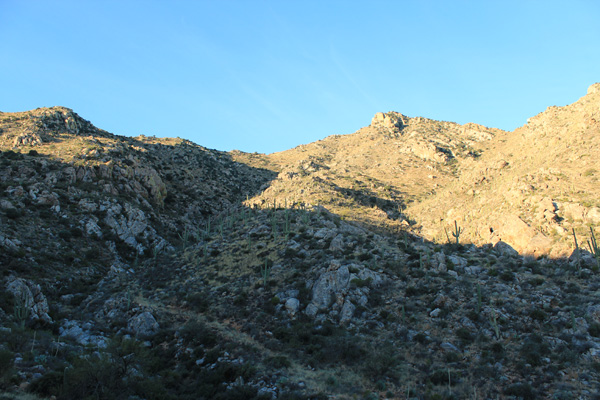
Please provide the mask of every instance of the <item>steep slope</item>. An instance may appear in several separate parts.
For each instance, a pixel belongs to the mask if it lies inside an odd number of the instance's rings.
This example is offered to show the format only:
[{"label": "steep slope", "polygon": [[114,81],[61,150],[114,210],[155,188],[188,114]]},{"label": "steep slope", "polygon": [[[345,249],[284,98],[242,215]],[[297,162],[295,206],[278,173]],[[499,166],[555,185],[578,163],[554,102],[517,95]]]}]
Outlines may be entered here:
[{"label": "steep slope", "polygon": [[524,254],[561,256],[569,255],[574,248],[573,228],[581,241],[590,236],[589,227],[600,225],[600,121],[600,83],[589,87],[587,95],[570,105],[562,107],[552,107],[528,120],[527,124],[501,137],[496,137],[489,142],[489,148],[480,158],[465,160],[459,164],[460,178],[434,195],[409,208],[408,213],[424,227],[420,232],[427,238],[445,241],[444,229],[450,230],[455,220],[464,228],[463,239],[479,244],[494,243],[502,240]]},{"label": "steep slope", "polygon": [[54,287],[68,290],[71,280],[99,278],[108,267],[123,268],[123,261],[132,261],[137,257],[149,257],[165,248],[172,248],[182,231],[195,229],[210,217],[228,210],[259,189],[273,175],[269,171],[252,168],[233,162],[228,154],[206,149],[181,139],[161,139],[146,137],[129,138],[113,135],[97,128],[63,106],[20,113],[0,113],[0,244],[3,248],[0,257],[6,275],[7,269],[50,280]]},{"label": "steep slope", "polygon": [[260,162],[266,163],[280,173],[265,191],[255,198],[249,200],[247,204],[265,205],[280,204],[320,204],[343,218],[390,230],[397,230],[407,223],[403,211],[407,204],[425,198],[456,179],[458,161],[477,157],[487,142],[495,136],[503,136],[505,132],[473,124],[461,125],[422,118],[410,118],[398,113],[376,113],[370,126],[361,129],[354,134],[332,136],[314,143],[262,157]]}]

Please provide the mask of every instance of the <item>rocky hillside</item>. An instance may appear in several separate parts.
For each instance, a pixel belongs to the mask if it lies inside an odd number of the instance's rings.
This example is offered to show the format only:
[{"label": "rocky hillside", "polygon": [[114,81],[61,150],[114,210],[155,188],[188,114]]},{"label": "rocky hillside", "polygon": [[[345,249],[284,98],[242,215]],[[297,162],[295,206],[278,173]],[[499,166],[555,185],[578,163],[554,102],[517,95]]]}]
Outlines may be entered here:
[{"label": "rocky hillside", "polygon": [[458,179],[407,211],[424,227],[420,231],[426,238],[444,240],[444,228],[450,229],[455,219],[465,227],[464,238],[477,244],[496,243],[501,240],[509,244],[522,253],[535,256],[548,255],[555,257],[568,256],[574,248],[573,229],[581,240],[590,236],[589,227],[600,226],[600,112],[600,84],[591,85],[586,95],[573,104],[563,107],[552,107],[528,120],[527,124],[501,137],[495,137],[479,158],[466,160],[459,166],[460,172]]},{"label": "rocky hillside", "polygon": [[[589,227],[600,225],[599,159],[600,84],[594,84],[588,90],[588,94],[575,103],[564,107],[553,107],[528,120],[527,124],[511,133],[472,124],[461,125],[422,118],[410,118],[394,112],[376,114],[370,125],[350,135],[339,135],[283,152],[264,156],[261,163],[280,173],[268,189],[246,203],[261,205],[287,201],[293,203],[321,204],[344,218],[393,231],[405,230],[438,243],[446,243],[455,221],[461,224],[463,240],[479,245],[505,242],[524,255],[562,257],[570,255],[574,248],[573,230],[585,242],[590,236]],[[249,162],[241,155],[240,161]]]},{"label": "rocky hillside", "polygon": [[97,128],[68,109],[60,107],[0,115],[0,398],[121,399],[314,399],[600,398],[600,258],[583,249],[572,254],[569,231],[575,229],[581,247],[593,242],[597,201],[598,83],[577,104],[545,111],[514,132],[410,117],[394,112],[376,114],[369,126],[349,135],[335,136],[280,153],[268,155],[209,150],[184,140],[117,136]]},{"label": "rocky hillside", "polygon": [[408,204],[424,199],[456,179],[460,161],[478,157],[486,143],[496,136],[503,137],[507,132],[474,124],[461,125],[418,117],[410,118],[394,112],[376,114],[370,126],[361,129],[354,134],[331,136],[323,140],[286,151],[262,157],[261,164],[254,164],[244,155],[234,155],[239,161],[254,165],[265,165],[280,173],[266,190],[248,201],[247,205],[268,206],[277,203],[322,205],[345,219],[396,231],[408,225],[409,217],[404,212]]}]

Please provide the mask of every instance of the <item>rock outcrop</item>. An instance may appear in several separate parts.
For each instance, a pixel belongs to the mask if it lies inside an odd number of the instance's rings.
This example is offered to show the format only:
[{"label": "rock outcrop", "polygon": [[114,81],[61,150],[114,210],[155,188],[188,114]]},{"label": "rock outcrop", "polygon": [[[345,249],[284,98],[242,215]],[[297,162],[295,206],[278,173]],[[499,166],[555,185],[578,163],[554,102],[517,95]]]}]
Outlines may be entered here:
[{"label": "rock outcrop", "polygon": [[6,279],[5,283],[6,291],[10,293],[14,296],[16,314],[18,310],[19,317],[25,320],[29,318],[34,321],[41,321],[45,323],[49,323],[53,322],[49,314],[49,306],[46,298],[42,292],[40,285],[24,279],[19,278],[11,276]]}]

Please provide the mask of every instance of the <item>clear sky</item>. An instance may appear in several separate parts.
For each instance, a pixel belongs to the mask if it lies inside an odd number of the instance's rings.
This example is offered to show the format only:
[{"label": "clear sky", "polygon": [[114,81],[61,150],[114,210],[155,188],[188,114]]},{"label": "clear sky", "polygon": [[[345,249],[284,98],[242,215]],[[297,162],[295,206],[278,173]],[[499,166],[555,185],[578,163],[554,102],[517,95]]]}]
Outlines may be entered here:
[{"label": "clear sky", "polygon": [[375,112],[396,111],[412,117],[419,116],[462,123],[474,122],[511,131],[548,106],[569,104],[585,94],[588,86],[600,80],[600,1],[452,0],[426,1],[240,0],[184,1],[0,0],[0,111],[9,112],[58,105],[69,107],[98,127],[116,134],[135,136],[139,134],[185,138],[209,148],[268,153],[287,149],[335,134],[348,134],[368,125]]}]

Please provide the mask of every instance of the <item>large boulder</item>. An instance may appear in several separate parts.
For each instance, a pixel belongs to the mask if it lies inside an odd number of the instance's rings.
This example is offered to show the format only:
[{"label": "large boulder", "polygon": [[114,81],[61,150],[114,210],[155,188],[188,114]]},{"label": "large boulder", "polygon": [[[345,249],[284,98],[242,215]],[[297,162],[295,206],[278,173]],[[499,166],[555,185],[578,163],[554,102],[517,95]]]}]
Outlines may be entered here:
[{"label": "large boulder", "polygon": [[347,266],[343,266],[336,270],[327,272],[321,275],[314,284],[312,291],[312,304],[318,309],[327,309],[332,303],[334,299],[344,295],[344,291],[349,287],[350,273]]},{"label": "large boulder", "polygon": [[108,345],[108,340],[104,336],[92,334],[90,329],[93,329],[93,323],[89,322],[83,324],[78,321],[70,320],[65,320],[63,324],[59,329],[59,336],[61,337],[68,338],[82,345],[86,346],[90,345],[94,347],[104,348]]},{"label": "large boulder", "polygon": [[291,297],[293,298],[288,298],[285,303],[285,307],[287,311],[291,318],[295,318],[300,306],[300,303],[298,299]]},{"label": "large boulder", "polygon": [[24,307],[24,316],[28,316],[33,320],[42,321],[48,323],[53,323],[52,319],[49,315],[49,308],[47,300],[43,293],[42,293],[40,285],[39,285],[27,280],[11,276],[6,280],[6,290],[14,296],[17,307]]},{"label": "large boulder", "polygon": [[553,246],[553,241],[530,226],[520,218],[518,216],[509,214],[498,218],[490,223],[495,242],[500,241],[507,243],[518,252],[524,255],[538,256],[544,254],[549,254]]},{"label": "large boulder", "polygon": [[140,337],[143,338],[152,336],[157,333],[159,329],[159,325],[155,318],[149,311],[145,311],[131,318],[128,322],[128,329],[134,333],[136,337]]}]

